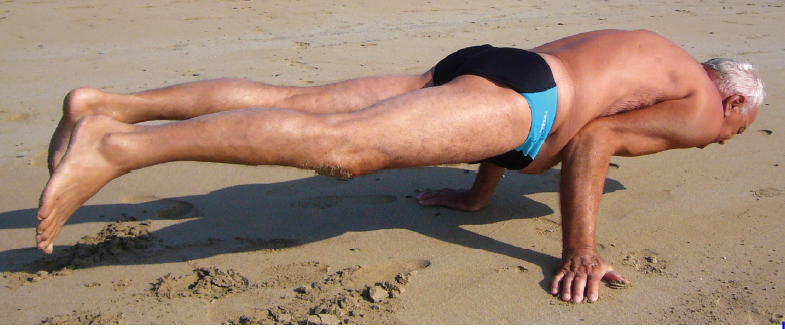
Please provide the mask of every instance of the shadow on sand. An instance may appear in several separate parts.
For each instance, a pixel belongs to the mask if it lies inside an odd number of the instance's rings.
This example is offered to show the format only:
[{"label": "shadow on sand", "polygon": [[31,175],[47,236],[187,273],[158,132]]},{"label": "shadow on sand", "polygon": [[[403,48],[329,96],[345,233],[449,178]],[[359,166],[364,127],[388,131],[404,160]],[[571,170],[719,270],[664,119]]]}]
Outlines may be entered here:
[{"label": "shadow on sand", "polygon": [[[560,261],[557,257],[506,243],[463,229],[461,225],[484,225],[512,219],[530,219],[554,214],[554,209],[524,196],[532,193],[557,192],[560,171],[553,169],[539,175],[522,175],[509,171],[496,190],[491,206],[476,213],[468,213],[442,208],[420,206],[414,197],[421,190],[449,187],[468,187],[476,176],[475,172],[456,168],[427,167],[422,168],[386,171],[345,181],[322,177],[316,177],[271,184],[255,184],[232,186],[206,194],[131,204],[112,204],[83,207],[74,214],[63,230],[75,229],[74,224],[89,222],[112,222],[133,217],[139,220],[185,217],[182,221],[156,230],[151,229],[153,247],[142,251],[145,257],[124,257],[121,262],[125,265],[169,263],[206,258],[220,254],[292,247],[339,236],[345,233],[395,229],[405,229],[445,242],[504,255],[538,265],[548,281]],[[11,271],[33,273],[41,270],[52,271],[53,262],[44,260],[61,258],[72,249],[58,244],[53,255],[44,257],[34,247],[0,251],[0,272]],[[0,231],[34,227],[36,208],[0,213]],[[618,181],[607,179],[604,193],[625,189]],[[105,262],[99,262],[91,266],[103,266]],[[540,285],[547,290],[547,281]]]}]

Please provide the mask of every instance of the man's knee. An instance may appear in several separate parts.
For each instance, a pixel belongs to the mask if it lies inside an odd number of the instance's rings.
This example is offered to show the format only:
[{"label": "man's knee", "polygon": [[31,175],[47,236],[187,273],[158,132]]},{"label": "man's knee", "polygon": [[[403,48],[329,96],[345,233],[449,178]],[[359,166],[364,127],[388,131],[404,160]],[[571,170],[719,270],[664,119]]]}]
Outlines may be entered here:
[{"label": "man's knee", "polygon": [[343,147],[338,147],[333,153],[331,164],[333,165],[321,168],[322,172],[328,173],[334,176],[342,176],[355,177],[370,174],[389,167],[389,162],[385,155],[366,145],[355,144],[353,145],[343,145]]},{"label": "man's knee", "polygon": [[342,178],[347,178],[369,174],[386,168],[390,163],[384,153],[371,145],[371,143],[363,142],[364,138],[354,135],[350,124],[341,123],[341,120],[321,126],[321,137],[316,142],[321,152],[317,152],[309,156],[309,160],[301,165],[302,168],[315,170],[320,175]]},{"label": "man's knee", "polygon": [[318,166],[314,169],[317,175],[326,176],[341,179],[348,179],[360,176],[371,174],[376,172],[378,170],[367,170],[349,169],[342,167],[338,166],[322,165],[323,166]]},{"label": "man's knee", "polygon": [[378,160],[367,161],[368,159],[360,155],[342,155],[340,160],[327,160],[317,163],[307,163],[302,165],[301,168],[314,170],[319,175],[343,179],[347,179],[370,174],[384,168]]}]

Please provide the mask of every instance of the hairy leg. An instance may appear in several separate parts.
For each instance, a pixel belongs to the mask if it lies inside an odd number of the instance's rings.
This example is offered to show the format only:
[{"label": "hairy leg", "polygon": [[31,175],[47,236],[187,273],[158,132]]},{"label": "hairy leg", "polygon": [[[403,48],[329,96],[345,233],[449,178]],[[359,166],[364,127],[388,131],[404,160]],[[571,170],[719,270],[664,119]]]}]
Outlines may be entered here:
[{"label": "hairy leg", "polygon": [[50,252],[53,241],[71,214],[110,181],[132,170],[172,161],[202,161],[254,165],[280,165],[314,169],[331,168],[344,175],[357,175],[388,168],[398,168],[475,161],[515,148],[525,141],[531,121],[529,107],[520,95],[480,77],[463,76],[444,86],[417,90],[387,99],[361,111],[324,115],[281,109],[242,109],[211,114],[158,126],[136,126],[119,122],[104,116],[88,116],[79,121],[68,150],[43,191],[38,214],[37,240],[39,249]]},{"label": "hairy leg", "polygon": [[388,98],[431,85],[431,71],[419,76],[390,76],[359,78],[322,86],[306,87],[280,87],[242,79],[218,79],[187,83],[131,94],[119,94],[107,93],[94,88],[81,88],[71,91],[65,98],[63,104],[63,115],[53,135],[49,148],[48,164],[51,175],[66,151],[74,125],[85,115],[104,115],[118,121],[130,124],[154,120],[184,120],[208,114],[246,108],[279,108],[311,113],[342,113],[360,110]]}]

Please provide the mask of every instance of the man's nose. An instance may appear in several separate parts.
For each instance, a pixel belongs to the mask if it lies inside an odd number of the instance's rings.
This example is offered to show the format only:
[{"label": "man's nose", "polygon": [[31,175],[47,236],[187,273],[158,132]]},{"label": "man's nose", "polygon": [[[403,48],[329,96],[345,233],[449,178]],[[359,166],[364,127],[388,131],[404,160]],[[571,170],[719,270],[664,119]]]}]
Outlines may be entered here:
[{"label": "man's nose", "polygon": [[718,144],[723,145],[725,144],[726,140],[725,140],[718,141]]}]

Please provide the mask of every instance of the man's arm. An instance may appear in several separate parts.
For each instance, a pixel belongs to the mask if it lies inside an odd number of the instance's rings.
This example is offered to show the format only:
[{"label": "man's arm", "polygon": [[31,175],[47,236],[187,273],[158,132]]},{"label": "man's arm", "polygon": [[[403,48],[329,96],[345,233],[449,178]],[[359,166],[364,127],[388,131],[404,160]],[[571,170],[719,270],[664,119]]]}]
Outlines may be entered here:
[{"label": "man's arm", "polygon": [[611,280],[625,280],[599,257],[595,248],[595,227],[597,213],[611,155],[636,156],[656,153],[668,149],[702,146],[711,142],[716,136],[722,121],[721,105],[718,100],[692,98],[663,102],[647,108],[596,119],[580,130],[562,151],[562,175],[560,189],[560,199],[562,216],[563,244],[562,261],[552,283],[552,294],[562,294],[563,300],[582,301],[585,289],[590,303],[597,300],[600,280],[604,277]]},{"label": "man's arm", "polygon": [[505,169],[487,162],[482,162],[479,169],[478,174],[470,190],[443,189],[425,192],[417,196],[417,199],[421,205],[430,206],[444,206],[455,209],[473,212],[484,208],[488,205],[498,183],[504,173]]}]

